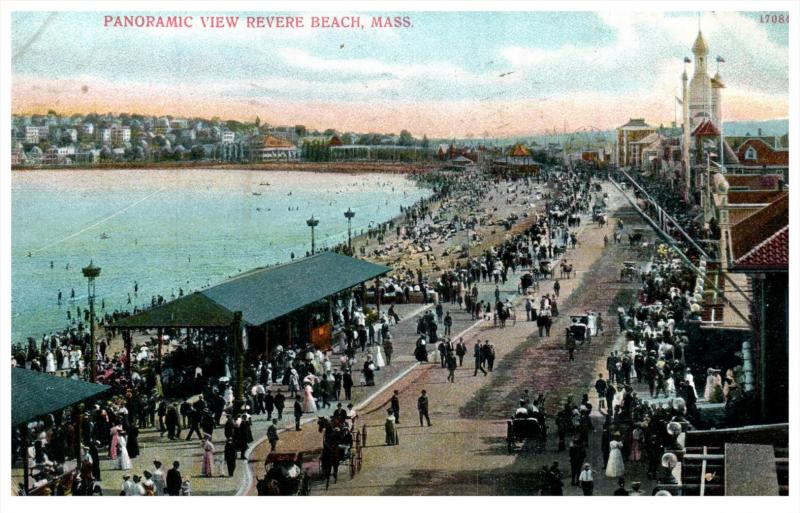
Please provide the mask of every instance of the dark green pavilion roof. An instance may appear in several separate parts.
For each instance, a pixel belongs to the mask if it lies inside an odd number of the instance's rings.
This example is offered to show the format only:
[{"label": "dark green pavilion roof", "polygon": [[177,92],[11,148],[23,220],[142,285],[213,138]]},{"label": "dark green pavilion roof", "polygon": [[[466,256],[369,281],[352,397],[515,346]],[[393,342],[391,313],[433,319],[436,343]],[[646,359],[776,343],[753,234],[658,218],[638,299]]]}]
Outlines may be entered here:
[{"label": "dark green pavilion roof", "polygon": [[233,321],[233,312],[241,311],[246,324],[257,326],[281,317],[322,299],[389,272],[391,268],[332,252],[324,252],[289,263],[267,268],[259,268],[234,277],[216,286],[189,295],[121,320],[114,325],[119,328],[186,327],[228,327]]},{"label": "dark green pavilion roof", "polygon": [[91,399],[109,390],[109,386],[54,376],[45,373],[14,367],[12,371],[12,426],[16,426],[44,415],[62,410],[74,404]]}]

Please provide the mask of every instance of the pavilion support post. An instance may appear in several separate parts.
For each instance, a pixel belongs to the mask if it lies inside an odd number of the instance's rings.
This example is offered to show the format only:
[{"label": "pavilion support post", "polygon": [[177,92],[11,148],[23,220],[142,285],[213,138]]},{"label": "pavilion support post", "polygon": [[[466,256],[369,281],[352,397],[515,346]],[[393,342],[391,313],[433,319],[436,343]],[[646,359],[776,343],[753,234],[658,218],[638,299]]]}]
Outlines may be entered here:
[{"label": "pavilion support post", "polygon": [[24,492],[26,495],[30,488],[29,483],[29,444],[28,427],[27,422],[20,426],[21,443],[20,445],[23,469],[23,484]]},{"label": "pavilion support post", "polygon": [[[82,430],[83,426],[83,409],[82,405],[76,405],[73,411],[73,421],[75,425],[76,441],[74,449],[77,455],[78,464],[80,467],[81,455],[82,457],[83,434]],[[91,440],[87,441],[91,443]]]},{"label": "pavilion support post", "polygon": [[131,359],[132,339],[132,335],[130,330],[123,330],[122,335],[125,352],[125,369],[128,376],[132,375],[131,374]]},{"label": "pavilion support post", "polygon": [[366,283],[362,281],[360,290],[361,294],[361,298],[360,296],[362,310],[365,311],[367,306],[366,299]]},{"label": "pavilion support post", "polygon": [[162,370],[162,360],[163,338],[163,328],[159,326],[157,333],[158,338],[157,359],[157,374],[161,375],[160,374]]},{"label": "pavilion support post", "polygon": [[243,404],[244,396],[244,359],[242,343],[242,312],[238,311],[234,313],[234,318],[232,326],[232,337],[234,349],[234,355],[236,367],[236,376],[235,397],[239,404]]},{"label": "pavilion support post", "polygon": [[381,300],[380,285],[380,281],[379,277],[375,277],[375,300],[376,308],[378,316],[380,316],[381,310]]}]

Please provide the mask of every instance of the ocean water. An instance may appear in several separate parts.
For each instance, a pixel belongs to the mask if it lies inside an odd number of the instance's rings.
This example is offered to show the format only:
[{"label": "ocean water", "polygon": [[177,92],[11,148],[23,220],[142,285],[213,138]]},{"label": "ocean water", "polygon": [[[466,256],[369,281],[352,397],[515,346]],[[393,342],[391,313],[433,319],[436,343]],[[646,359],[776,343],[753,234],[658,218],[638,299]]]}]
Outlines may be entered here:
[{"label": "ocean water", "polygon": [[[185,293],[216,283],[242,271],[269,264],[289,261],[292,251],[298,258],[310,250],[310,231],[305,222],[313,214],[320,222],[316,229],[317,248],[347,241],[347,222],[343,214],[350,207],[357,213],[353,221],[353,235],[399,214],[401,206],[408,206],[431,193],[399,175],[318,173],[233,170],[81,170],[12,172],[12,340],[18,342],[67,326],[66,308],[87,307],[87,283],[80,270],[91,261],[103,269],[96,283],[97,309],[104,299],[106,312],[148,304],[153,295],[177,296],[181,287]],[[61,305],[56,301],[59,289],[64,296]],[[134,284],[138,282],[138,295],[134,295]],[[75,300],[69,300],[74,288]]]}]

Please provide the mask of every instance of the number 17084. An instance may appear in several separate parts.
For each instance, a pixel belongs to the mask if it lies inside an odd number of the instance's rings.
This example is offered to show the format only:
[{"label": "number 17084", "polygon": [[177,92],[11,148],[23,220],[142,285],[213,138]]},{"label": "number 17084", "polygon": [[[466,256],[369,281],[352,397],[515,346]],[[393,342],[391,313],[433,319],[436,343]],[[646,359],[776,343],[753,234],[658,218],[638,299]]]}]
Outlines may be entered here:
[{"label": "number 17084", "polygon": [[778,24],[789,23],[789,14],[760,14],[759,19],[760,23],[767,23]]}]

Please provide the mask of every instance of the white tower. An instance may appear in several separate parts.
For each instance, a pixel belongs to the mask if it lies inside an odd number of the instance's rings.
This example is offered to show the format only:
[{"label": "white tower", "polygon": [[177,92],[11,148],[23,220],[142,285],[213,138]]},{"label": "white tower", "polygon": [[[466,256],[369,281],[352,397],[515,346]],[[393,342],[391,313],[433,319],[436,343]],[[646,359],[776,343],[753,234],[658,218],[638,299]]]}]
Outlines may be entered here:
[{"label": "white tower", "polygon": [[694,73],[689,84],[689,103],[691,126],[692,130],[704,120],[713,120],[713,112],[715,108],[711,90],[711,80],[708,75],[707,70],[707,57],[709,52],[709,48],[703,37],[702,32],[699,31],[692,48],[695,60]]}]

